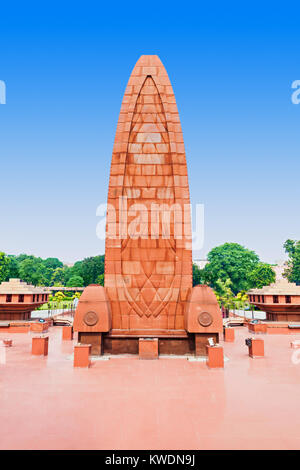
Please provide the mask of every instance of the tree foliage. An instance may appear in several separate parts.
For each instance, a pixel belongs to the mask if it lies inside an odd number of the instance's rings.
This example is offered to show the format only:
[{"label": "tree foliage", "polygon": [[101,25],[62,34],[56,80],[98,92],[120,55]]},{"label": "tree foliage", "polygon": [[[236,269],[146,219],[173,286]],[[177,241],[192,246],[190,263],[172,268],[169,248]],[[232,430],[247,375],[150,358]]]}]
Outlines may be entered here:
[{"label": "tree foliage", "polygon": [[51,280],[50,285],[53,286],[63,286],[64,284],[65,276],[65,272],[64,268],[60,267],[58,267],[54,269],[51,276]]},{"label": "tree foliage", "polygon": [[200,285],[198,284],[203,284],[203,273],[202,275],[203,270],[201,270],[197,264],[193,263],[193,286]]},{"label": "tree foliage", "polygon": [[287,268],[285,272],[285,275],[290,282],[294,282],[300,285],[300,240],[294,240],[288,239],[284,244],[285,250],[289,258],[287,264]]},{"label": "tree foliage", "polygon": [[223,305],[226,309],[230,309],[233,305],[234,299],[234,295],[232,289],[232,282],[228,277],[224,282],[222,279],[218,279],[215,284],[215,292],[218,302],[219,300],[220,305]]},{"label": "tree foliage", "polygon": [[50,274],[49,269],[44,266],[41,258],[36,258],[33,256],[29,256],[21,260],[19,264],[19,275],[22,280],[28,283],[35,285],[48,285],[48,279]]},{"label": "tree foliage", "polygon": [[[8,256],[0,254],[0,281],[12,278],[20,278],[27,283],[35,285],[56,286],[70,286],[70,281],[73,287],[77,287],[86,286],[92,283],[96,283],[99,276],[104,274],[104,255],[90,257],[76,263],[71,267],[65,265],[57,258],[48,258],[44,259],[31,255],[23,254],[16,256],[10,255]],[[78,284],[74,285],[74,277],[77,276]]]},{"label": "tree foliage", "polygon": [[65,299],[65,296],[63,292],[59,291],[58,292],[57,291],[53,297],[53,301],[60,303],[61,302]]},{"label": "tree foliage", "polygon": [[9,266],[10,262],[8,257],[6,256],[4,252],[0,252],[0,282],[5,281],[9,272]]},{"label": "tree foliage", "polygon": [[67,283],[67,287],[83,287],[84,282],[82,277],[80,276],[74,275],[69,279]]},{"label": "tree foliage", "polygon": [[236,243],[227,243],[214,248],[208,253],[208,263],[203,270],[203,277],[205,282],[215,288],[217,287],[217,281],[221,279],[224,283],[229,278],[232,284],[231,290],[236,294],[241,291],[247,291],[252,285],[249,279],[249,275],[259,263],[259,258],[256,253]]},{"label": "tree foliage", "polygon": [[269,264],[260,262],[254,269],[250,272],[248,277],[251,284],[251,287],[260,288],[267,286],[274,282],[275,282],[276,276],[274,271],[270,265]]},{"label": "tree foliage", "polygon": [[7,275],[6,280],[7,281],[11,278],[19,278],[19,265],[17,260],[15,256],[11,255],[8,255],[9,262]]},{"label": "tree foliage", "polygon": [[90,284],[97,283],[97,279],[99,275],[104,274],[104,254],[99,256],[85,258],[84,260],[76,262],[71,268],[66,268],[65,280],[66,284],[72,276],[81,276],[83,280],[84,286],[86,286]]},{"label": "tree foliage", "polygon": [[100,286],[104,286],[104,274],[100,274],[97,278],[96,283],[100,285]]}]

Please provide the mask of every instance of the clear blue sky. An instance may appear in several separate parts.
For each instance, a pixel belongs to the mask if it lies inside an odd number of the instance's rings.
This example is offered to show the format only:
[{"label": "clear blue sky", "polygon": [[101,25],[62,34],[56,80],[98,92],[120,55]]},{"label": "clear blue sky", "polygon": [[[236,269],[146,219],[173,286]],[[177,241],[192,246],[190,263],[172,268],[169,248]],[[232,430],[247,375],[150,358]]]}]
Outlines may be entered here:
[{"label": "clear blue sky", "polygon": [[165,65],[173,86],[181,119],[186,149],[192,203],[205,203],[205,248],[194,256],[204,257],[211,248],[227,241],[238,242],[256,251],[263,260],[271,262],[284,256],[282,245],[287,238],[300,238],[299,202],[300,146],[300,106],[291,103],[291,83],[300,78],[299,46],[300,42],[299,5],[273,2],[220,2],[89,2],[82,2],[7,2],[1,5],[0,44],[0,79],[7,83],[7,105],[0,105],[1,209],[0,250],[16,254],[24,252],[44,257],[56,256],[67,262],[104,252],[104,244],[96,238],[96,206],[106,201],[112,146],[123,93],[132,68],[141,54],[158,54]]}]

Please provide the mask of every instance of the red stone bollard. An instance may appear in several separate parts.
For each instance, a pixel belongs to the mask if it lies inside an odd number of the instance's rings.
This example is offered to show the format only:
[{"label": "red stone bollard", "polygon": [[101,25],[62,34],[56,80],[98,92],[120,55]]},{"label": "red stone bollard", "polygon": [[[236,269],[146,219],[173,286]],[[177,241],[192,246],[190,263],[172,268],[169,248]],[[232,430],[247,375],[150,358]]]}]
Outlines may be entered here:
[{"label": "red stone bollard", "polygon": [[32,354],[35,355],[42,355],[47,356],[48,354],[48,349],[49,337],[47,336],[39,336],[37,337],[33,337],[32,340]]},{"label": "red stone bollard", "polygon": [[91,349],[91,345],[87,344],[77,343],[74,348],[74,367],[89,367],[90,364],[89,357]]},{"label": "red stone bollard", "polygon": [[248,350],[249,356],[252,358],[260,357],[264,357],[264,341],[263,339],[249,338],[247,339],[246,340],[246,345],[247,345],[249,349]]},{"label": "red stone bollard", "polygon": [[2,341],[4,346],[7,347],[12,347],[12,339],[3,339]]},{"label": "red stone bollard", "polygon": [[248,331],[254,333],[262,333],[266,334],[267,332],[267,324],[263,323],[250,323],[252,322],[248,323]]},{"label": "red stone bollard", "polygon": [[62,333],[62,340],[73,340],[73,327],[71,326],[63,326]]},{"label": "red stone bollard", "polygon": [[30,331],[32,332],[41,333],[47,331],[49,326],[48,322],[32,322],[30,325]]},{"label": "red stone bollard", "polygon": [[226,327],[228,328],[224,328],[224,338],[225,342],[234,342],[235,338],[235,332],[234,328]]},{"label": "red stone bollard", "polygon": [[158,338],[139,338],[139,359],[158,359]]},{"label": "red stone bollard", "polygon": [[223,368],[224,366],[224,360],[223,347],[219,346],[212,346],[206,345],[207,351],[207,364],[209,368]]}]

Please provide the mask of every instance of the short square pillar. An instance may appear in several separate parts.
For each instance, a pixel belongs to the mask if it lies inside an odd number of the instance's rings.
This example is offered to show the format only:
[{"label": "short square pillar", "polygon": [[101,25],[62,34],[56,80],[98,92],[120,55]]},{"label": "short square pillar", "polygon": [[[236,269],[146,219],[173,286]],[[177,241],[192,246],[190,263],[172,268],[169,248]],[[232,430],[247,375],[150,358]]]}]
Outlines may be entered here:
[{"label": "short square pillar", "polygon": [[250,344],[249,347],[249,356],[252,358],[259,357],[263,357],[264,355],[264,341],[263,339],[259,339],[251,338]]},{"label": "short square pillar", "polygon": [[158,338],[139,338],[139,359],[158,359]]},{"label": "short square pillar", "polygon": [[226,328],[224,328],[224,338],[225,342],[234,342],[235,336],[235,332],[234,328],[228,327]]},{"label": "short square pillar", "polygon": [[207,351],[207,364],[209,368],[223,368],[224,366],[224,360],[223,347],[219,346],[212,346],[206,345]]},{"label": "short square pillar", "polygon": [[2,340],[4,346],[7,347],[12,347],[12,339],[6,338]]},{"label": "short square pillar", "polygon": [[252,322],[248,323],[248,331],[250,332],[257,333],[261,333],[266,334],[267,332],[267,324],[263,323],[250,323]]},{"label": "short square pillar", "polygon": [[91,349],[91,345],[89,344],[85,344],[79,343],[75,345],[74,350],[74,367],[89,367],[90,364],[89,357]]},{"label": "short square pillar", "polygon": [[47,336],[38,336],[32,338],[32,354],[35,355],[42,355],[47,356],[48,354],[48,349],[49,337]]},{"label": "short square pillar", "polygon": [[73,327],[71,326],[63,326],[62,333],[62,339],[65,340],[73,340]]},{"label": "short square pillar", "polygon": [[49,326],[48,322],[32,322],[30,325],[30,330],[31,332],[40,333],[47,331]]},{"label": "short square pillar", "polygon": [[209,338],[213,339],[214,343],[218,344],[219,342],[219,335],[215,333],[196,333],[195,336],[195,356],[199,357],[203,356],[207,356],[207,346],[209,343]]}]

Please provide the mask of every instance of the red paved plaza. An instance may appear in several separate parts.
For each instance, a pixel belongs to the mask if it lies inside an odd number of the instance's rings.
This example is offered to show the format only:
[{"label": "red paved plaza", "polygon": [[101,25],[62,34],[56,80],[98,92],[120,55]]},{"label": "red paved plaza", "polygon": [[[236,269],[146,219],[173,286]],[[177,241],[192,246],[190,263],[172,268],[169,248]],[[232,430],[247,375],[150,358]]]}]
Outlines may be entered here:
[{"label": "red paved plaza", "polygon": [[[31,355],[31,333],[10,334],[14,345],[6,350],[6,364],[0,364],[0,390],[1,398],[0,421],[0,449],[7,449],[296,449],[300,447],[299,429],[300,425],[299,400],[300,365],[294,365],[291,360],[293,350],[289,343],[300,335],[256,335],[265,340],[265,358],[249,359],[245,339],[249,334],[246,328],[236,328],[235,343],[223,343],[226,359],[224,369],[208,369],[205,362],[192,362],[182,358],[160,358],[154,361],[140,360],[136,357],[113,356],[108,360],[95,360],[89,369],[78,369],[73,367],[73,351],[74,341],[62,341],[62,331],[60,327],[52,327],[49,331],[49,353],[47,357]],[[0,339],[7,338],[7,334],[0,334]]]}]

